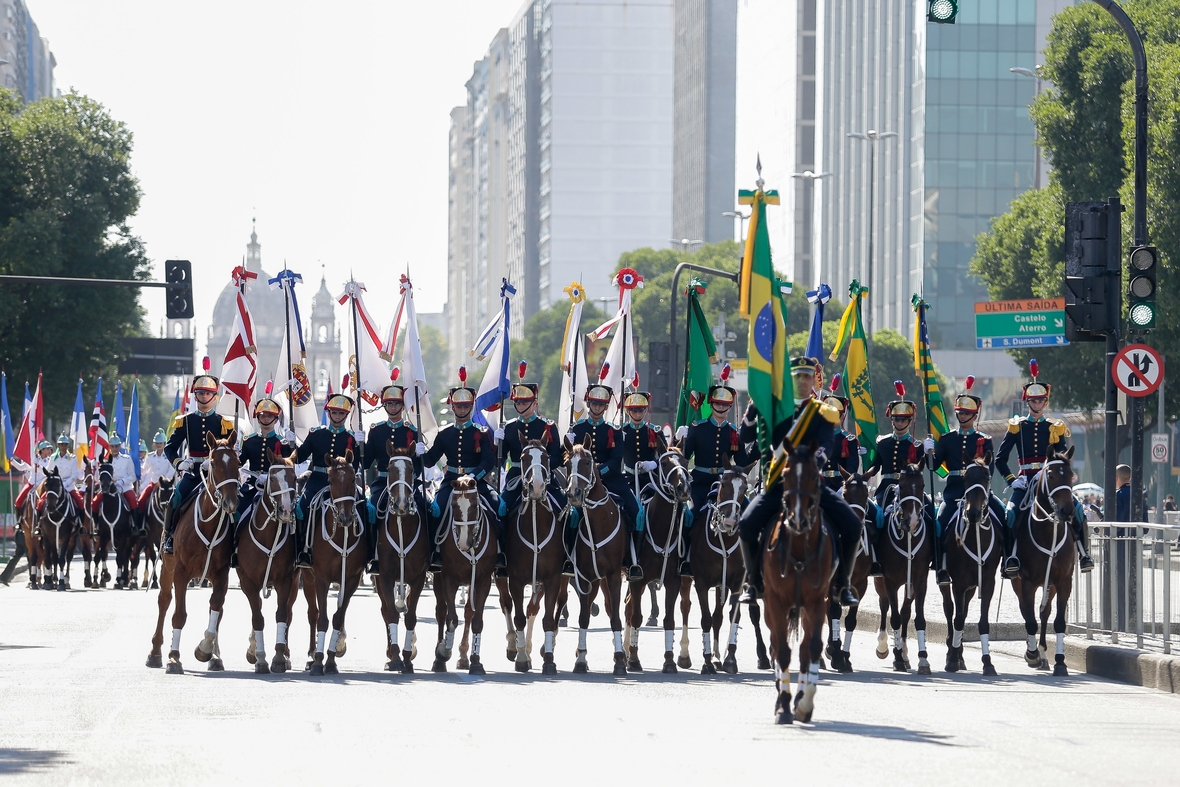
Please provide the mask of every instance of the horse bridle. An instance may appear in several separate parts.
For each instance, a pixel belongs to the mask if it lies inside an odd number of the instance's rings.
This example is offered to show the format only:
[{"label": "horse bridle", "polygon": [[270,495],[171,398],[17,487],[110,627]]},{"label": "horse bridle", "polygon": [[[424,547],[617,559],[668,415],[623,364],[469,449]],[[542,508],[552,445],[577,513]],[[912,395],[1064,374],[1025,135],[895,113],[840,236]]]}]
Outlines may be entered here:
[{"label": "horse bridle", "polygon": [[60,518],[55,521],[52,515],[50,507],[47,502],[44,515],[50,524],[57,528],[64,524],[69,516],[74,512],[74,507],[73,498],[65,487],[64,481],[61,481],[60,476],[57,477],[61,487],[60,491],[48,488],[48,475],[46,481],[46,488],[44,493],[46,498],[64,499],[65,505]]},{"label": "horse bridle", "polygon": [[[591,500],[586,496],[593,488],[596,478],[592,469],[590,476],[583,475],[577,468],[580,464],[581,456],[575,462],[575,457],[571,455],[566,493],[568,499],[572,499],[576,480],[585,481],[585,491],[581,507],[587,509],[593,509],[606,503],[609,499],[609,493],[604,489],[602,498],[595,500]],[[589,461],[593,469],[595,463],[592,456]]]},{"label": "horse bridle", "polygon": [[1040,503],[1038,493],[1045,492],[1047,498],[1051,504],[1055,504],[1054,497],[1061,490],[1069,491],[1072,497],[1072,487],[1068,484],[1062,484],[1049,490],[1048,469],[1055,464],[1069,466],[1065,460],[1053,459],[1046,462],[1039,473],[1035,488],[1029,490],[1033,497],[1030,518],[1039,522],[1051,521],[1052,517],[1060,517],[1059,521],[1065,523],[1060,511],[1046,510]]},{"label": "horse bridle", "polygon": [[[530,490],[527,496],[529,500],[538,500],[531,495],[531,489],[537,480],[536,475],[540,475],[540,482],[543,490],[547,489],[551,481],[551,471],[544,459],[544,453],[542,449],[536,446],[527,446],[522,452],[522,469],[520,480],[522,486],[528,484]],[[527,466],[523,466],[523,457],[526,452],[534,459]],[[540,499],[547,508],[548,506],[548,495],[543,493]],[[535,454],[540,454],[541,458],[536,458]]]},{"label": "horse bridle", "polygon": [[[265,526],[265,521],[273,517],[281,524],[290,524],[295,518],[293,504],[289,511],[285,511],[276,503],[280,498],[288,493],[294,494],[296,490],[286,484],[285,473],[287,466],[283,465],[272,465],[267,472],[267,480],[261,504],[266,517],[262,526],[254,526],[260,532]],[[272,489],[272,484],[277,478],[281,486],[276,489]]]},{"label": "horse bridle", "polygon": [[[333,516],[333,528],[328,539],[334,539],[337,529],[343,520],[343,516],[340,507],[343,503],[351,502],[354,508],[353,512],[356,523],[353,527],[355,536],[359,537],[360,529],[360,515],[356,508],[356,487],[355,482],[349,485],[353,490],[353,494],[342,495],[338,497],[331,495],[331,480],[329,477],[328,498],[328,506]],[[328,474],[331,475],[332,471],[339,468],[343,470],[345,466],[339,465],[334,465],[328,468]]]},{"label": "horse bridle", "polygon": [[[400,455],[391,457],[387,466],[386,486],[377,502],[378,511],[388,511],[394,496],[390,489],[399,490],[404,488],[406,492],[405,497],[408,501],[408,507],[405,513],[400,515],[409,516],[417,513],[417,503],[414,495],[413,478],[413,460],[409,457]],[[398,470],[398,478],[394,478],[391,468],[395,463]],[[409,468],[409,473],[405,472],[407,464]],[[384,509],[381,507],[384,500]]]},{"label": "horse bridle", "polygon": [[[787,487],[785,480],[792,475],[785,469],[781,477],[784,481],[782,495],[785,504],[787,496],[792,494],[811,500],[804,511],[787,509],[782,521],[788,525],[788,529],[794,534],[804,535],[810,531],[813,521],[819,520],[819,506],[821,491],[819,487],[813,492],[796,487]],[[799,513],[806,513],[806,527],[800,527],[797,522]],[[808,458],[799,461],[813,461]]]},{"label": "horse bridle", "polygon": [[[687,467],[680,461],[672,461],[670,469],[665,470],[665,459],[673,459],[682,458],[681,453],[674,451],[665,451],[657,461],[657,482],[655,488],[658,494],[666,501],[670,503],[681,502],[686,502],[689,498],[688,490],[690,485]],[[672,482],[673,477],[680,477],[684,483],[683,487],[686,491],[682,494],[677,494]]]},{"label": "horse bridle", "polygon": [[[732,500],[720,500],[720,491],[727,478],[733,476],[732,480],[738,480],[743,487],[747,486],[743,474],[736,470],[730,470],[723,474],[721,478],[712,485],[713,489],[717,490],[718,494],[710,507],[709,526],[716,534],[730,536],[736,529],[736,524],[741,515],[743,506],[742,499],[745,495],[746,490],[742,489]],[[726,529],[720,524],[725,521],[731,521],[735,523],[733,529]],[[734,511],[733,516],[727,517],[722,514],[722,509]]]}]

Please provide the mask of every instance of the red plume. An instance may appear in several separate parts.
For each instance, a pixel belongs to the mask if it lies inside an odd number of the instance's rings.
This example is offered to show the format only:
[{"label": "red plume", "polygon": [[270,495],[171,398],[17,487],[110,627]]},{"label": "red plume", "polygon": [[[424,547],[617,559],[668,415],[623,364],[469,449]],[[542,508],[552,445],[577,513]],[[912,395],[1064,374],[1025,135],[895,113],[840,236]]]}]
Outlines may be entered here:
[{"label": "red plume", "polygon": [[965,385],[966,391],[970,392],[975,381],[975,375],[968,375],[966,378]]},{"label": "red plume", "polygon": [[209,372],[211,364],[209,356],[204,356],[202,362],[202,367],[205,372]]},{"label": "red plume", "polygon": [[272,394],[273,388],[273,380],[268,380],[265,386],[265,394],[268,396]]},{"label": "red plume", "polygon": [[400,367],[396,366],[392,368],[390,378],[392,382],[396,382],[400,375]]},{"label": "red plume", "polygon": [[349,386],[350,376],[347,372],[342,378],[341,391],[346,390]]},{"label": "red plume", "polygon": [[518,367],[518,380],[523,381],[527,371],[527,362],[524,360],[520,360]]},{"label": "red plume", "polygon": [[905,388],[904,383],[900,380],[896,380],[894,383],[895,391],[899,397],[905,397]]},{"label": "red plume", "polygon": [[640,376],[637,370],[633,378],[632,383],[632,387],[638,390],[640,382]]},{"label": "red plume", "polygon": [[610,366],[609,362],[604,362],[600,370],[599,377],[600,382],[604,382],[609,372]]},{"label": "red plume", "polygon": [[1035,380],[1037,379],[1039,371],[1039,366],[1037,361],[1035,358],[1029,360],[1029,367],[1032,378]]},{"label": "red plume", "polygon": [[841,373],[836,373],[830,381],[829,389],[833,394],[838,390],[842,377]]},{"label": "red plume", "polygon": [[460,366],[458,372],[458,377],[461,383],[461,384],[465,385],[467,380],[467,371],[465,366]]},{"label": "red plume", "polygon": [[725,363],[720,373],[720,378],[723,383],[728,382],[732,371],[731,367],[729,363]]}]

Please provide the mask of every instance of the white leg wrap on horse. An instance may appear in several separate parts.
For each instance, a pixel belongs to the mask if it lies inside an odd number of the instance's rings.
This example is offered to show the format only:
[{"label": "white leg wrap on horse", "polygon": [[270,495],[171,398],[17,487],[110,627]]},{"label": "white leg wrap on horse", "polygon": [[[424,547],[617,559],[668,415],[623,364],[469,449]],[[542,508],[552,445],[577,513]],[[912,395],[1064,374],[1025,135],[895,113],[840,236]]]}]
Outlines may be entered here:
[{"label": "white leg wrap on horse", "polygon": [[523,650],[526,645],[526,636],[524,631],[519,630],[515,632],[516,640],[516,646],[518,650]]},{"label": "white leg wrap on horse", "polygon": [[613,633],[614,650],[617,653],[622,652],[623,648],[622,633],[621,631],[615,631],[611,633]]},{"label": "white leg wrap on horse", "polygon": [[1056,633],[1056,654],[1060,655],[1064,653],[1064,633]]},{"label": "white leg wrap on horse", "polygon": [[217,624],[221,613],[218,611],[210,610],[209,617],[209,622],[206,630],[206,634],[215,636],[217,631]]},{"label": "white leg wrap on horse", "polygon": [[917,630],[918,648],[919,651],[926,651],[926,634],[925,630]]},{"label": "white leg wrap on horse", "polygon": [[316,637],[316,654],[320,654],[324,653],[325,642],[326,638],[326,632],[322,631],[318,631]]},{"label": "white leg wrap on horse", "polygon": [[898,628],[893,631],[893,647],[896,649],[901,650],[903,645],[901,634],[901,632]]},{"label": "white leg wrap on horse", "polygon": [[632,629],[629,638],[631,647],[637,648],[639,639],[639,629]]},{"label": "white leg wrap on horse", "polygon": [[830,637],[831,641],[838,642],[840,641],[840,621],[837,617],[830,620]]},{"label": "white leg wrap on horse", "polygon": [[844,634],[843,641],[843,645],[842,650],[846,651],[850,651],[850,644],[852,640],[853,634],[853,630],[846,630]]},{"label": "white leg wrap on horse", "polygon": [[985,633],[980,634],[980,640],[982,655],[989,655],[990,651],[989,646],[989,634]]},{"label": "white leg wrap on horse", "polygon": [[255,654],[258,659],[263,660],[265,659],[264,632],[261,630],[256,630],[253,632],[255,648]]},{"label": "white leg wrap on horse", "polygon": [[481,644],[482,633],[475,633],[472,637],[472,646],[471,655],[478,656],[480,651],[480,642]]},{"label": "white leg wrap on horse", "polygon": [[393,647],[396,648],[399,642],[399,623],[392,623],[388,625],[388,632],[389,640]]},{"label": "white leg wrap on horse", "polygon": [[810,670],[809,683],[813,685],[818,685],[819,668],[818,663],[813,661],[810,665]]},{"label": "white leg wrap on horse", "polygon": [[712,654],[712,633],[706,630],[703,634],[703,649],[704,655],[708,656]]},{"label": "white leg wrap on horse", "polygon": [[1037,639],[1035,635],[1029,635],[1027,638],[1027,648],[1028,652],[1035,652],[1038,648]]},{"label": "white leg wrap on horse", "polygon": [[408,651],[412,651],[413,647],[413,643],[414,633],[413,629],[407,629],[405,633],[405,641],[404,645],[403,650]]},{"label": "white leg wrap on horse", "polygon": [[738,632],[739,627],[736,621],[731,620],[728,641],[729,646],[735,646],[737,642]]},{"label": "white leg wrap on horse", "polygon": [[952,631],[952,647],[956,648],[960,647],[962,643],[963,633],[962,631],[957,629]]},{"label": "white leg wrap on horse", "polygon": [[181,638],[181,634],[182,630],[178,628],[174,628],[172,631],[172,638],[171,651],[179,651]]},{"label": "white leg wrap on horse", "polygon": [[333,651],[337,651],[337,645],[341,637],[340,631],[333,628],[331,638],[329,642],[329,649]]},{"label": "white leg wrap on horse", "polygon": [[582,651],[586,650],[587,635],[588,631],[584,628],[580,628],[579,631],[578,646],[578,650]]},{"label": "white leg wrap on horse", "polygon": [[276,623],[276,647],[280,645],[285,645],[287,641],[287,630],[288,624],[284,623]]},{"label": "white leg wrap on horse", "polygon": [[553,654],[555,632],[551,631],[546,631],[544,635],[544,653]]},{"label": "white leg wrap on horse", "polygon": [[455,629],[448,627],[444,636],[444,646],[447,650],[451,650],[453,648],[455,633]]},{"label": "white leg wrap on horse", "polygon": [[674,650],[675,640],[675,630],[665,630],[665,651],[670,652]]}]

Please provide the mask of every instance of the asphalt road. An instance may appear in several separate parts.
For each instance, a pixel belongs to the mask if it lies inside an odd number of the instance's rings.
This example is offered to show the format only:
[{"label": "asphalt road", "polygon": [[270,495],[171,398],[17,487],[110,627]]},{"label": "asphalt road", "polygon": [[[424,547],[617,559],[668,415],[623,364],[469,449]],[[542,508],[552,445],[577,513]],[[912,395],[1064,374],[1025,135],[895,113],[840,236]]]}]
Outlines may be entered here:
[{"label": "asphalt road", "polygon": [[[764,780],[888,784],[1177,784],[1180,780],[1174,745],[1180,733],[1180,698],[1082,675],[1062,679],[1031,671],[1018,659],[993,651],[1000,678],[981,678],[977,646],[967,645],[968,674],[940,674],[945,650],[939,642],[930,644],[935,675],[897,674],[873,656],[873,632],[858,633],[853,643],[854,675],[821,674],[814,724],[783,727],[772,724],[774,694],[771,674],[757,670],[750,627],[742,625],[738,675],[700,676],[700,632],[692,630],[693,670],[660,675],[663,633],[645,628],[640,645],[647,673],[611,676],[611,641],[603,615],[592,620],[589,676],[571,675],[577,630],[562,629],[557,638],[557,677],[517,673],[503,655],[504,619],[490,609],[483,647],[487,677],[428,672],[434,633],[432,598],[424,599],[416,675],[384,673],[384,631],[376,596],[363,588],[349,613],[349,649],[339,676],[313,679],[301,672],[256,677],[243,657],[250,623],[245,598],[232,587],[221,631],[225,673],[209,673],[191,657],[204,626],[206,590],[190,593],[190,617],[181,646],[186,674],[177,677],[144,667],[155,618],[155,593],[104,590],[34,591],[15,586],[0,589],[5,626],[0,637],[0,776],[6,784],[231,784],[263,780],[284,784],[429,783],[465,781],[653,784],[752,783]],[[303,644],[308,630],[300,601],[291,641]],[[268,604],[267,649],[273,653],[273,599]]]}]

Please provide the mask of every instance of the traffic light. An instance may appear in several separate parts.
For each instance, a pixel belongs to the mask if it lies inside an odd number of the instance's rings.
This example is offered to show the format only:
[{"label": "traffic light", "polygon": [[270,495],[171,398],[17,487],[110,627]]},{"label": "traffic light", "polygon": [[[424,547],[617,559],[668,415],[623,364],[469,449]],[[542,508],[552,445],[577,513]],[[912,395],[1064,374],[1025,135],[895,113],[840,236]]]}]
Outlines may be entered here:
[{"label": "traffic light", "polygon": [[649,373],[651,381],[653,399],[652,404],[652,410],[665,411],[675,409],[670,405],[672,394],[670,347],[670,341],[651,341],[649,345]]},{"label": "traffic light", "polygon": [[169,284],[178,286],[169,286],[166,291],[166,315],[168,319],[189,319],[194,318],[191,262],[186,260],[167,260],[165,264],[165,281]]},{"label": "traffic light", "polygon": [[929,0],[928,5],[928,13],[927,18],[929,22],[940,24],[954,24],[959,10],[957,0]]},{"label": "traffic light", "polygon": [[1129,254],[1128,280],[1128,320],[1133,331],[1143,331],[1153,327],[1157,317],[1157,279],[1159,264],[1158,248],[1146,246],[1134,247]]},{"label": "traffic light", "polygon": [[1105,202],[1072,202],[1067,205],[1065,235],[1065,295],[1066,337],[1069,342],[1102,341],[1117,324],[1119,295],[1118,275],[1120,263],[1118,240],[1120,236],[1121,212]]}]

